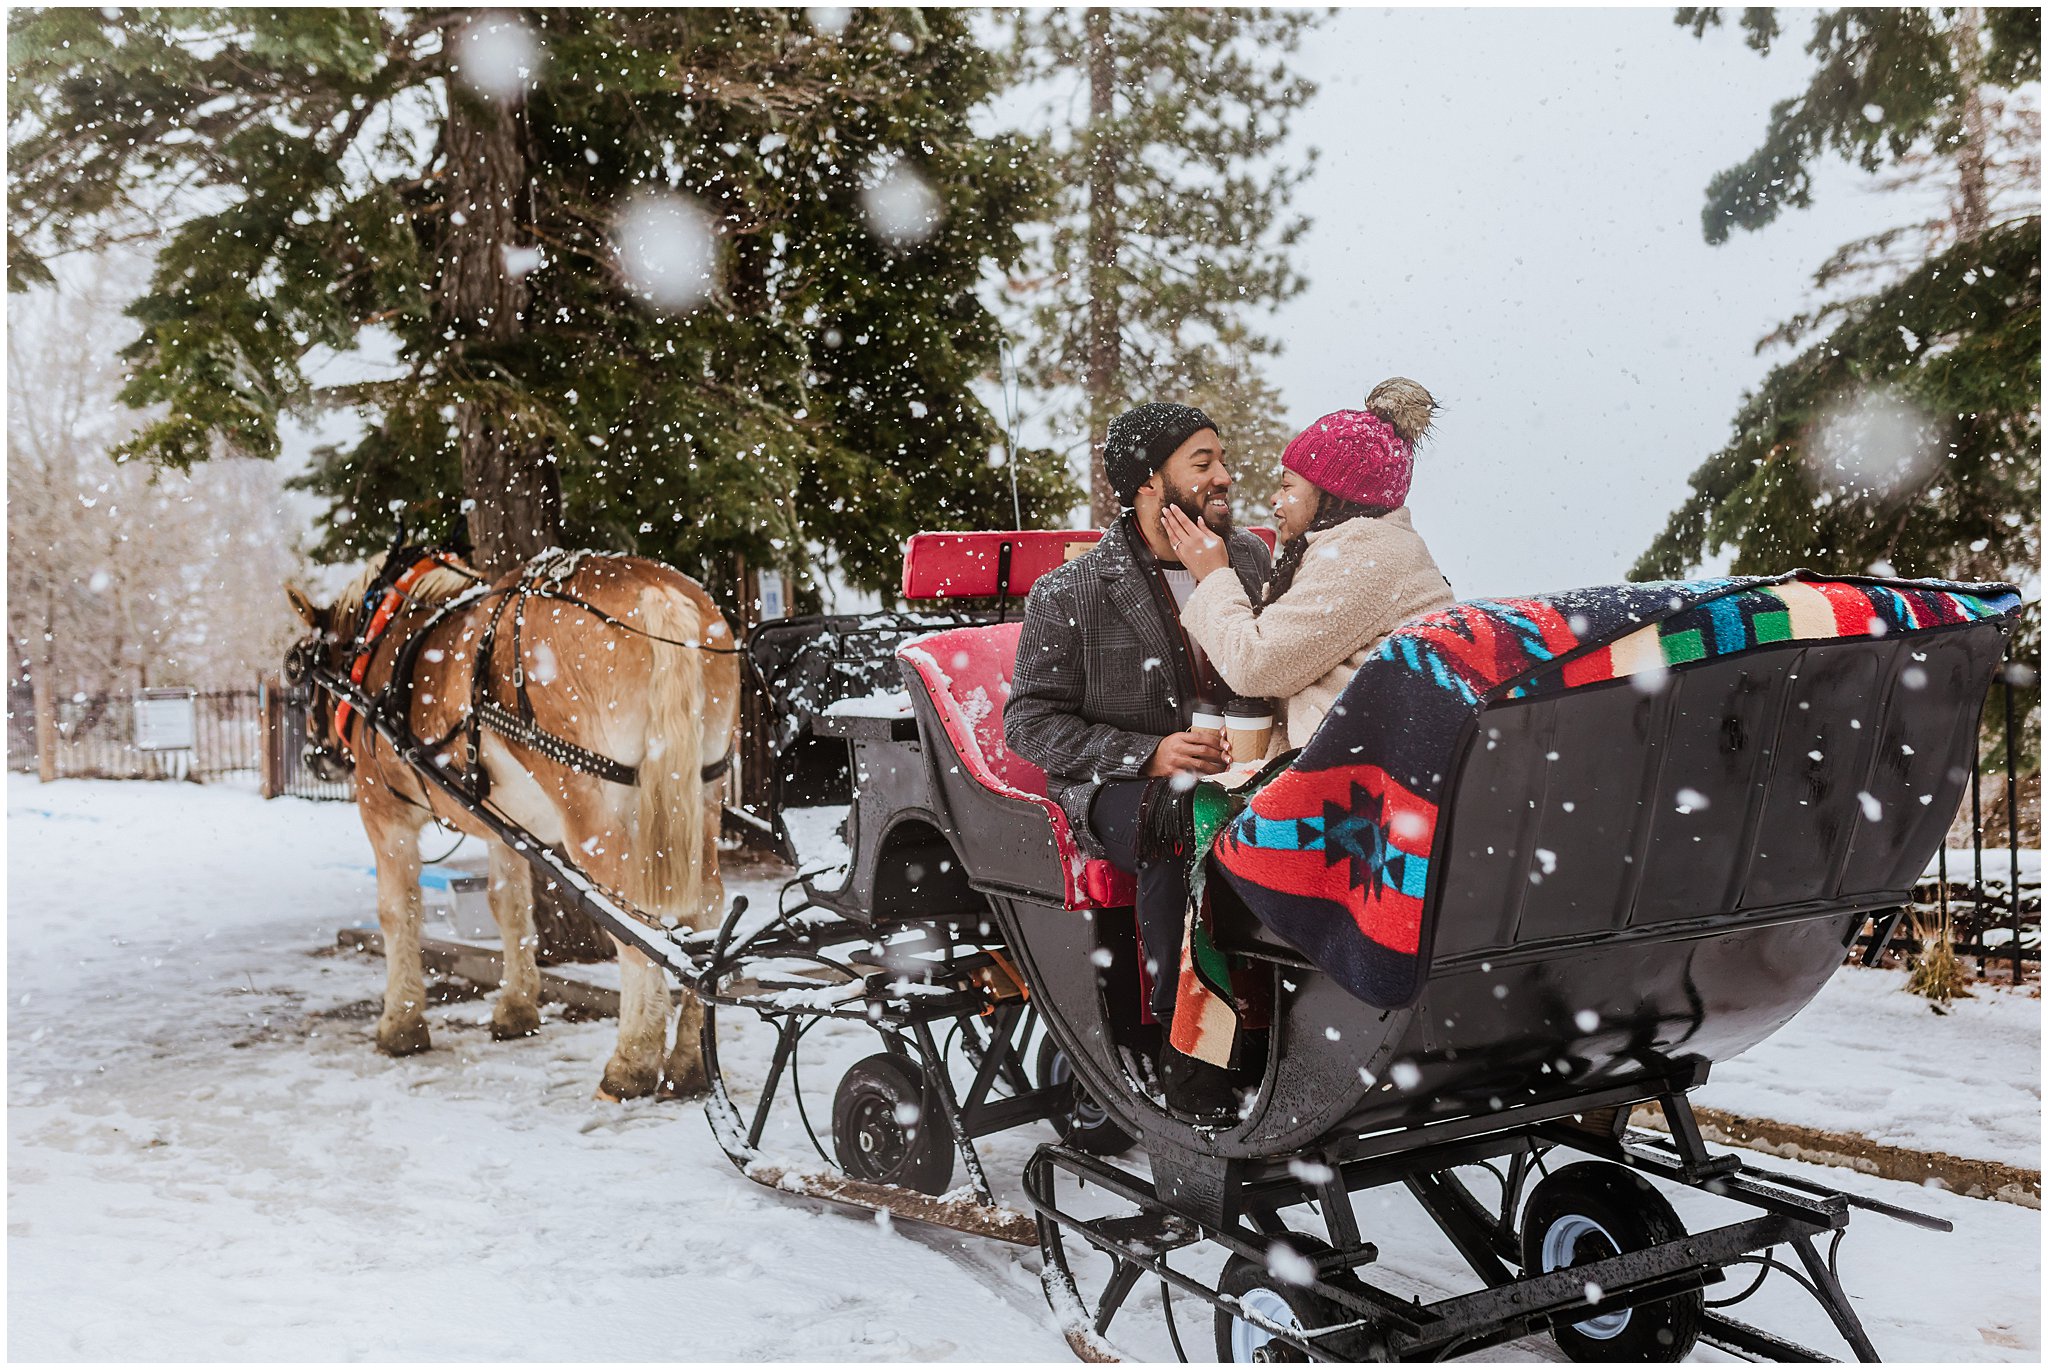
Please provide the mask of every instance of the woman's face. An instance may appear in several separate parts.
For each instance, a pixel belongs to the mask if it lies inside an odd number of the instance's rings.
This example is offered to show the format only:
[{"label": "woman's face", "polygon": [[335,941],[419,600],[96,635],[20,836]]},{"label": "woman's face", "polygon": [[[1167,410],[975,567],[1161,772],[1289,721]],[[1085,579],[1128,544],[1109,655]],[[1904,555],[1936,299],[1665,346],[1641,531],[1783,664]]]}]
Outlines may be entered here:
[{"label": "woman's face", "polygon": [[1319,490],[1295,471],[1287,470],[1283,474],[1273,505],[1279,539],[1284,542],[1305,533],[1313,519],[1319,503]]}]

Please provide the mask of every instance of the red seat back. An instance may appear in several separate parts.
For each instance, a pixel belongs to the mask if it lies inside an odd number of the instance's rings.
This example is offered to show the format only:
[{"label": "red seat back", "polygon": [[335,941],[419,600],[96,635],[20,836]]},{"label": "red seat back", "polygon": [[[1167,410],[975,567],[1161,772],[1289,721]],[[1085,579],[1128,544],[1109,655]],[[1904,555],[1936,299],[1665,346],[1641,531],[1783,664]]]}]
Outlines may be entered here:
[{"label": "red seat back", "polygon": [[905,600],[924,600],[957,597],[992,598],[1004,593],[1004,547],[1008,545],[1007,594],[1022,599],[1040,577],[1093,547],[1101,536],[1100,530],[1029,530],[920,533],[911,536],[905,548],[902,589]]},{"label": "red seat back", "polygon": [[1009,694],[1022,623],[1007,622],[943,631],[904,643],[897,655],[916,672],[934,706],[950,744],[966,773],[982,786],[1005,797],[1028,801],[1047,815],[1065,874],[1067,905],[1074,908],[1128,904],[1134,895],[1133,878],[1104,861],[1085,859],[1073,839],[1065,812],[1049,797],[1047,779],[1041,768],[1006,747],[1003,713]]},{"label": "red seat back", "polygon": [[[902,581],[902,596],[909,601],[954,598],[994,598],[1005,593],[1014,600],[1024,598],[1039,579],[1061,565],[1091,550],[1103,535],[1100,529],[939,532],[913,534],[906,545]],[[1271,528],[1257,527],[1251,529],[1271,550],[1277,546],[1277,534]]]},{"label": "red seat back", "polygon": [[949,737],[970,775],[992,790],[1015,797],[1048,798],[1046,775],[1039,767],[1007,749],[1002,712],[1009,696],[1021,621],[942,631],[907,643],[898,653],[918,670],[947,728]]}]

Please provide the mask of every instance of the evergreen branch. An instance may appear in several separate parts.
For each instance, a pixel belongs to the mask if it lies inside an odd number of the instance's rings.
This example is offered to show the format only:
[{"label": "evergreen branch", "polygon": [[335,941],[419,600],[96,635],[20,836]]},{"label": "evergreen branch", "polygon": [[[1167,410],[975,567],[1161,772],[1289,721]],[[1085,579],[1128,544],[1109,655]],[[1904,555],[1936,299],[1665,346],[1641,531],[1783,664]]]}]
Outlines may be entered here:
[{"label": "evergreen branch", "polygon": [[[2028,517],[2006,524],[2005,513],[2035,508],[2039,499],[2040,269],[2037,214],[1949,248],[1885,290],[1835,306],[1838,321],[1827,336],[1773,372],[1740,409],[1731,441],[1690,476],[1692,493],[1631,570],[1632,577],[1681,575],[1716,545],[1736,547],[1736,573],[1829,563],[1855,571],[1882,557],[1907,574],[1949,575],[1989,558],[2017,571],[2038,546],[2038,529]],[[1821,431],[1839,405],[1881,389],[1910,399],[1931,416],[1950,416],[1944,459],[1899,486],[1866,491],[1824,489],[1813,474]]]}]

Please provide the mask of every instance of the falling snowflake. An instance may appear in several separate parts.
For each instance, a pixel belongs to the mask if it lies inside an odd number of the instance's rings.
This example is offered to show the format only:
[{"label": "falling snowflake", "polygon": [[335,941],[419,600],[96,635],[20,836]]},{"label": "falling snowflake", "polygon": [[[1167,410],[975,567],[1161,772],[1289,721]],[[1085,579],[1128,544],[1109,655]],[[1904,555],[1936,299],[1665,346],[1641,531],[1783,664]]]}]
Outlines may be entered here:
[{"label": "falling snowflake", "polygon": [[461,83],[480,94],[499,101],[513,100],[533,85],[545,56],[535,31],[518,19],[498,11],[470,20],[456,40],[452,67]]},{"label": "falling snowflake", "polygon": [[539,248],[501,244],[500,251],[507,274],[514,277],[523,277],[542,266],[542,254]]},{"label": "falling snowflake", "polygon": [[1316,1275],[1315,1264],[1305,1256],[1283,1243],[1276,1242],[1268,1248],[1265,1260],[1268,1271],[1281,1282],[1298,1286],[1307,1286],[1314,1282]]},{"label": "falling snowflake", "polygon": [[1326,1164],[1300,1157],[1295,1157],[1288,1160],[1288,1171],[1292,1177],[1308,1185],[1325,1185],[1331,1183],[1336,1177],[1335,1171]]},{"label": "falling snowflake", "polygon": [[1911,493],[1932,472],[1941,452],[1938,429],[1929,416],[1896,394],[1876,389],[1857,396],[1833,410],[1820,424],[1814,442],[1801,451],[1818,486],[1845,496],[1886,499]]},{"label": "falling snowflake", "polygon": [[938,195],[915,169],[898,157],[879,160],[871,169],[867,186],[861,194],[862,211],[870,232],[892,247],[911,248],[928,240],[943,222],[943,206]]},{"label": "falling snowflake", "polygon": [[717,236],[710,217],[686,197],[674,193],[643,191],[631,196],[613,224],[613,244],[619,266],[630,288],[663,312],[685,312],[701,304],[715,287],[718,258]]}]

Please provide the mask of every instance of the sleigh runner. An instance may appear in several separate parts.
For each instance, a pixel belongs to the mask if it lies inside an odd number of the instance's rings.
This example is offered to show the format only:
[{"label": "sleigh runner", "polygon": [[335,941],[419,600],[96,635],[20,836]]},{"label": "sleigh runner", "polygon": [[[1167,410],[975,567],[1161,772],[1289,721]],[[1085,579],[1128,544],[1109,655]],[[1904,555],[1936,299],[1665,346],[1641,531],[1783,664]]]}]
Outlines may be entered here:
[{"label": "sleigh runner", "polygon": [[[1209,883],[1209,930],[1234,974],[1261,980],[1273,1011],[1232,1047],[1248,1088],[1240,1117],[1226,1125],[1172,1112],[1150,1085],[1161,1033],[1146,1011],[1128,877],[1082,855],[1036,769],[1002,745],[1002,712],[1018,625],[998,619],[912,636],[896,646],[909,711],[806,711],[802,727],[849,750],[851,863],[836,887],[808,876],[772,912],[733,908],[718,933],[665,930],[477,801],[475,815],[629,946],[674,972],[699,995],[713,1132],[743,1174],[784,1191],[1041,1246],[1047,1295],[1078,1355],[1112,1359],[1111,1326],[1139,1279],[1152,1278],[1209,1308],[1222,1360],[1442,1358],[1548,1329],[1573,1359],[1680,1359],[1697,1339],[1751,1356],[1823,1357],[1726,1313],[1775,1270],[1804,1283],[1858,1359],[1877,1357],[1834,1273],[1834,1252],[1854,1208],[1941,1230],[1946,1224],[1709,1153],[1685,1102],[1714,1066],[1782,1026],[1822,985],[1866,923],[1903,904],[1956,807],[1983,696],[2011,629],[2011,588],[1794,575],[1457,606],[1390,637],[1321,729],[1220,837]],[[1373,1281],[1387,1254],[1359,1220],[1351,1195],[1400,1183],[1468,1263],[1481,1289],[1420,1305]],[[842,1079],[814,1162],[762,1153],[770,1113],[794,1105],[804,1034],[833,1020],[873,1028],[879,1048]],[[905,589],[1010,599],[1051,563],[1037,541],[1088,535],[979,534],[909,548]],[[1022,1175],[1030,1219],[1001,1205],[973,1139],[1040,1120],[1059,1128]],[[718,1065],[718,1013],[758,1014],[776,1041],[767,1075],[747,1103]],[[1731,1220],[1690,1233],[1652,1180],[1718,1196]],[[396,729],[386,739],[441,793],[463,803],[460,777]],[[1091,1299],[1072,1256],[1083,1247],[1108,1258],[1107,1283]],[[1078,1180],[1115,1211],[1083,1214],[1062,1190]],[[362,686],[314,669],[322,688],[363,705]],[[1204,1279],[1181,1254],[1222,1253],[1221,1276]],[[1629,1127],[1637,1106],[1662,1112],[1666,1135]]]}]

